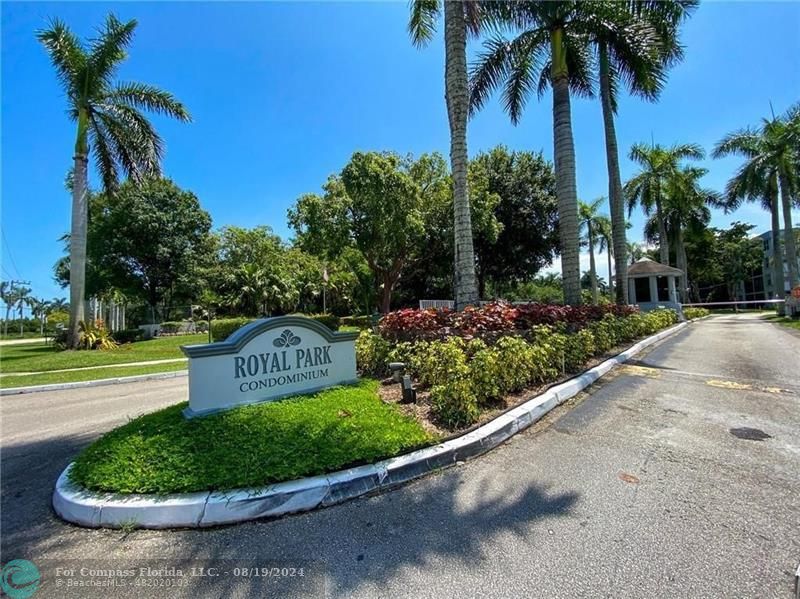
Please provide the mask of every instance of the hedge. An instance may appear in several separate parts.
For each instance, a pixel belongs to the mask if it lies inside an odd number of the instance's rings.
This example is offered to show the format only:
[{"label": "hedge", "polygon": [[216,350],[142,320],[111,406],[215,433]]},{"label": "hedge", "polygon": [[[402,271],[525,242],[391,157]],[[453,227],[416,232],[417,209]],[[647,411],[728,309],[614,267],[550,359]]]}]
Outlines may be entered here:
[{"label": "hedge", "polygon": [[708,309],[697,307],[687,307],[683,309],[684,316],[687,320],[691,320],[704,317],[710,314],[710,312]]},{"label": "hedge", "polygon": [[221,342],[228,338],[233,332],[255,320],[254,318],[241,317],[235,318],[219,319],[211,321],[211,335],[214,342]]},{"label": "hedge", "polygon": [[[212,321],[211,326],[212,341],[216,342],[223,341],[239,328],[256,320],[255,318],[241,317],[234,318],[220,319]],[[296,316],[303,316],[317,321],[334,331],[338,330],[339,326],[339,317],[331,314],[315,314],[307,315],[297,313]]]},{"label": "hedge", "polygon": [[652,334],[677,322],[676,311],[661,309],[644,314],[635,313],[619,317],[608,311],[602,318],[575,332],[564,331],[553,325],[539,325],[531,328],[524,337],[516,334],[501,336],[492,344],[477,338],[467,339],[457,336],[440,339],[396,343],[393,347],[383,336],[363,330],[356,343],[357,364],[363,373],[386,374],[388,362],[403,361],[409,373],[422,387],[430,389],[432,409],[439,422],[449,428],[458,428],[470,425],[477,420],[481,408],[511,393],[554,380],[560,375],[580,371],[591,357],[604,354],[617,345],[644,336]]}]

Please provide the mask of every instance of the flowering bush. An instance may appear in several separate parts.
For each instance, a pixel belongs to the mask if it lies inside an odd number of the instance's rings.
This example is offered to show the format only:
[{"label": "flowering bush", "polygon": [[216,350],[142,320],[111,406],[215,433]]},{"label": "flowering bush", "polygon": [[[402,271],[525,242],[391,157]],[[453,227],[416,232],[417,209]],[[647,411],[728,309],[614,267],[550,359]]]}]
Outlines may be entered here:
[{"label": "flowering bush", "polygon": [[423,310],[405,309],[387,314],[381,321],[379,326],[381,334],[388,339],[397,340],[436,339],[454,334],[467,337],[482,336],[489,333],[523,331],[539,325],[553,325],[574,331],[587,326],[590,322],[602,320],[606,315],[625,317],[638,313],[638,308],[634,306],[601,305],[567,306],[534,303],[515,306],[507,302],[492,302],[479,307],[468,307],[462,311],[427,309]]}]

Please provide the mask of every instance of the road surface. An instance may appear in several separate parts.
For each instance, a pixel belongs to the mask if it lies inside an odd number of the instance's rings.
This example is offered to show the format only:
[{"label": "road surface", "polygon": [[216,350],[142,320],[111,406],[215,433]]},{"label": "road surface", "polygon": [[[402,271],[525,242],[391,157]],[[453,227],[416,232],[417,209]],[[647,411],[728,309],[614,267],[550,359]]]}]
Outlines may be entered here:
[{"label": "road surface", "polygon": [[[2,562],[19,557],[32,560],[44,572],[40,596],[248,597],[257,595],[355,597],[791,597],[800,545],[800,337],[751,315],[730,315],[697,322],[636,358],[508,443],[482,457],[390,492],[306,514],[207,530],[155,531],[87,530],[60,522],[49,507],[54,480],[79,450],[103,432],[135,415],[186,398],[186,380],[180,379],[2,398]],[[183,568],[179,587],[91,589],[54,587],[54,565],[124,568],[142,563]],[[253,576],[267,571],[239,570],[240,566],[286,567],[282,577]]]}]

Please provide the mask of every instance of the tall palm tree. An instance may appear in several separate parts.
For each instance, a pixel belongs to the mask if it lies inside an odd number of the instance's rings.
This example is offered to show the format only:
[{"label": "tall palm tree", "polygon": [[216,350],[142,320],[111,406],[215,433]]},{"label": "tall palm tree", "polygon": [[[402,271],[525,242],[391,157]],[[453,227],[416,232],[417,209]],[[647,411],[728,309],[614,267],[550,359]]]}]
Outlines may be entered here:
[{"label": "tall palm tree", "polygon": [[617,91],[620,83],[625,83],[631,93],[652,101],[657,99],[663,86],[665,70],[682,59],[683,51],[678,39],[678,29],[681,22],[686,19],[697,4],[697,0],[664,0],[656,2],[634,2],[627,5],[631,13],[631,19],[625,36],[618,36],[612,31],[600,29],[593,37],[596,48],[599,74],[599,87],[604,127],[608,176],[609,198],[613,239],[613,252],[617,258],[615,299],[618,304],[627,304],[627,262],[625,254],[627,248],[625,206],[619,166],[619,159],[614,117],[617,112]]},{"label": "tall palm tree", "polygon": [[73,163],[70,250],[70,319],[67,342],[68,347],[77,347],[80,323],[84,318],[87,218],[88,160],[91,152],[106,191],[111,192],[116,188],[119,171],[135,180],[160,174],[160,162],[163,155],[163,142],[142,111],[164,114],[182,121],[191,121],[187,109],[170,94],[153,86],[140,83],[116,83],[114,79],[119,65],[126,57],[126,50],[133,38],[136,21],[122,22],[110,14],[96,37],[84,44],[61,20],[54,20],[47,29],[38,32],[37,37],[46,49],[68,100],[68,114],[77,125]]},{"label": "tall palm tree", "polygon": [[[483,8],[489,22],[501,22],[507,27],[522,31],[510,42],[499,34],[487,41],[472,72],[471,101],[473,110],[480,108],[496,88],[503,86],[503,103],[513,123],[518,123],[529,95],[536,89],[540,97],[551,85],[553,94],[553,130],[561,257],[566,303],[580,304],[579,233],[574,144],[571,117],[571,94],[593,97],[592,75],[594,70],[593,52],[600,39],[608,57],[625,57],[628,64],[645,72],[660,67],[656,46],[650,42],[658,37],[652,26],[629,9],[629,3],[568,1],[556,2],[521,1],[510,3],[490,3]],[[626,80],[629,74],[620,71],[619,76]]]},{"label": "tall palm tree", "polygon": [[0,300],[5,304],[5,317],[3,323],[3,331],[4,337],[8,332],[8,325],[11,312],[13,308],[14,296],[14,287],[12,282],[6,281],[2,281],[0,284]]},{"label": "tall palm tree", "polygon": [[513,123],[517,125],[530,94],[537,89],[539,96],[552,86],[554,156],[558,207],[561,262],[565,302],[572,305],[581,304],[580,280],[578,208],[570,93],[587,96],[593,96],[590,72],[590,55],[587,34],[595,20],[595,9],[601,7],[599,3],[522,1],[514,3],[492,3],[485,11],[493,11],[494,18],[521,32],[511,41],[498,34],[486,41],[471,74],[471,108],[477,111],[497,88],[503,86],[503,104]]},{"label": "tall palm tree", "polygon": [[729,182],[726,191],[727,208],[734,209],[744,200],[760,202],[772,215],[773,278],[776,299],[782,297],[784,293],[779,210],[783,212],[784,229],[783,242],[790,289],[798,283],[797,258],[791,213],[792,205],[796,203],[800,189],[800,103],[789,109],[784,115],[763,120],[760,128],[747,128],[728,134],[715,146],[712,156],[717,158],[729,155],[737,155],[745,158],[745,162]]},{"label": "tall palm tree", "polygon": [[[707,226],[711,217],[709,206],[719,207],[723,206],[721,196],[715,191],[701,186],[700,179],[708,173],[707,169],[694,167],[684,167],[669,180],[664,190],[663,207],[663,214],[667,230],[667,236],[675,254],[677,268],[683,271],[683,276],[679,277],[678,286],[681,302],[686,303],[688,283],[688,265],[683,232],[687,229],[697,231]],[[658,221],[654,213],[645,225],[645,237],[652,242],[658,238]]]},{"label": "tall palm tree", "polygon": [[666,148],[658,144],[649,145],[638,143],[632,146],[628,157],[641,166],[641,170],[625,184],[623,192],[630,212],[637,203],[641,206],[648,217],[654,212],[658,228],[658,238],[660,262],[669,266],[669,244],[663,210],[665,188],[670,180],[675,177],[681,167],[681,161],[685,159],[703,159],[705,155],[701,147],[695,144],[679,144]]},{"label": "tall palm tree", "polygon": [[[479,28],[478,3],[459,0],[443,0],[444,8],[445,70],[445,94],[450,130],[450,157],[453,186],[454,238],[454,297],[457,310],[474,303],[479,300],[475,269],[475,263],[467,173],[468,156],[467,149],[467,122],[469,111],[469,96],[466,49],[468,31],[477,34]],[[408,27],[414,45],[422,47],[432,39],[441,7],[439,0],[413,0],[411,4],[411,15]]]},{"label": "tall palm tree", "polygon": [[597,305],[599,301],[598,285],[596,264],[594,250],[599,241],[601,224],[598,221],[599,216],[598,211],[600,207],[605,201],[605,197],[601,197],[588,204],[579,200],[579,224],[581,231],[585,231],[585,235],[584,239],[589,251],[590,263],[590,267],[589,271],[592,299],[592,303]]}]

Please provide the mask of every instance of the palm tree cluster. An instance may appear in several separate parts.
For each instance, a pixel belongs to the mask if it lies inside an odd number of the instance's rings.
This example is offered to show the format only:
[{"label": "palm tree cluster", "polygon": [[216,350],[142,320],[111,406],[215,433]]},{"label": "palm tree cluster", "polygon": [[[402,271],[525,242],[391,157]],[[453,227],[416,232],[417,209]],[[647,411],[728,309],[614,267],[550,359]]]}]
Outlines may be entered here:
[{"label": "palm tree cluster", "polygon": [[[785,279],[782,264],[786,261],[788,285],[792,289],[798,284],[797,257],[791,211],[793,207],[800,207],[800,104],[796,104],[781,115],[763,119],[760,126],[744,128],[726,135],[714,148],[712,156],[716,158],[732,155],[744,158],[744,162],[727,184],[723,199],[723,206],[726,211],[735,210],[745,201],[758,203],[771,214],[771,257],[773,288],[776,298],[782,298],[784,293],[783,283]],[[782,240],[780,233],[780,213],[783,217],[784,234]]]},{"label": "palm tree cluster", "polygon": [[16,311],[20,325],[20,334],[23,334],[24,318],[24,308],[29,308],[33,317],[40,321],[40,334],[44,336],[44,330],[49,316],[55,312],[59,312],[67,310],[69,306],[65,298],[56,298],[49,300],[31,295],[32,290],[28,287],[16,285],[9,281],[0,281],[0,299],[5,307],[5,317],[3,321],[3,335],[7,336],[12,314]]},{"label": "palm tree cluster", "polygon": [[[661,2],[566,1],[548,2],[530,1],[512,2],[477,2],[445,1],[446,93],[451,129],[451,161],[454,174],[466,155],[466,112],[480,109],[496,89],[502,89],[502,102],[513,123],[519,122],[529,97],[534,93],[541,97],[550,87],[553,101],[553,133],[562,271],[566,303],[580,304],[579,215],[575,158],[570,100],[572,94],[593,98],[599,85],[606,142],[611,218],[611,245],[617,258],[617,302],[625,303],[627,295],[625,217],[614,120],[619,89],[622,85],[631,93],[654,101],[663,87],[669,67],[683,57],[677,33],[680,25],[697,5],[696,0],[676,0]],[[416,44],[430,40],[439,8],[438,0],[414,0],[409,28]],[[469,204],[467,189],[454,183],[456,240],[467,237]],[[483,48],[470,72],[468,100],[463,91],[467,87],[466,56],[466,34],[487,35]],[[472,289],[465,296],[461,285],[469,283],[474,265],[462,255],[456,262],[456,298],[475,296]]]}]

